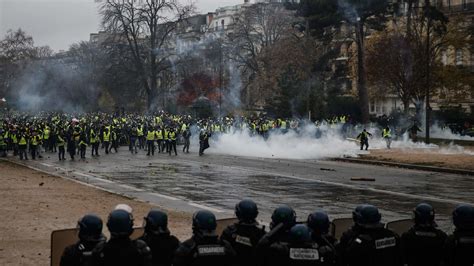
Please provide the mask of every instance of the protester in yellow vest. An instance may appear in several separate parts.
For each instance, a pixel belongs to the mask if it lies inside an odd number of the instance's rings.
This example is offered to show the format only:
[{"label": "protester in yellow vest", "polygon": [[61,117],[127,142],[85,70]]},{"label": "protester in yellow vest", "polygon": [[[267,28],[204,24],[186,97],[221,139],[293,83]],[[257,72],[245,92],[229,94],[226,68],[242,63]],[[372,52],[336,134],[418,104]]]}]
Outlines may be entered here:
[{"label": "protester in yellow vest", "polygon": [[152,156],[154,156],[155,146],[154,147],[154,142],[157,136],[156,137],[156,132],[150,127],[147,133],[146,139],[147,143],[147,156],[150,156],[150,152]]},{"label": "protester in yellow vest", "polygon": [[105,149],[105,153],[108,154],[109,154],[110,137],[110,131],[108,127],[107,126],[104,130],[103,135],[103,141]]},{"label": "protester in yellow vest", "polygon": [[387,127],[383,129],[382,134],[382,136],[386,142],[387,148],[390,149],[391,147],[391,131],[389,127],[387,125]]},{"label": "protester in yellow vest", "polygon": [[173,129],[175,128],[169,128],[168,137],[169,141],[169,147],[168,152],[171,157],[171,153],[173,149],[175,154],[177,157],[177,144],[176,139],[177,141],[177,135],[175,130]]},{"label": "protester in yellow vest", "polygon": [[58,155],[59,160],[65,160],[65,145],[66,141],[65,140],[64,134],[61,130],[57,136]]}]

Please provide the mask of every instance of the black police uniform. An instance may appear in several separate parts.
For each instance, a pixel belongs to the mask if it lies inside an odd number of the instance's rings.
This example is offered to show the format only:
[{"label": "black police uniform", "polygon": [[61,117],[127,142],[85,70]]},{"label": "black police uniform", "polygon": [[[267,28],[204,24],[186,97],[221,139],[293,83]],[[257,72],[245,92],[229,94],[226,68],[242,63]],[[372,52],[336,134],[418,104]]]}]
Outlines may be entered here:
[{"label": "black police uniform", "polygon": [[192,238],[182,243],[176,252],[174,257],[173,266],[231,266],[235,265],[235,253],[230,244],[225,241],[220,241],[217,236],[201,236],[193,235]]},{"label": "black police uniform", "polygon": [[75,244],[67,247],[64,251],[61,258],[60,262],[60,266],[85,266],[94,265],[93,259],[92,252],[95,247],[102,242],[84,242],[80,241]]},{"label": "black police uniform", "polygon": [[112,238],[106,243],[99,244],[93,251],[94,265],[101,266],[151,266],[151,254],[150,249],[144,241],[140,240],[132,240],[127,237],[123,237],[119,238]]},{"label": "black police uniform", "polygon": [[339,263],[337,252],[335,247],[337,242],[337,240],[332,236],[327,234],[325,235],[317,235],[319,236],[312,235],[312,240],[313,240],[315,244],[315,248],[317,248],[319,257],[319,264],[317,265],[323,265],[327,266],[338,265],[338,261]]},{"label": "black police uniform", "polygon": [[304,244],[293,244],[282,242],[276,242],[271,245],[269,251],[269,258],[264,265],[281,266],[305,266],[320,265],[320,259],[318,250],[316,245],[310,243]]},{"label": "black police uniform", "polygon": [[152,257],[152,264],[155,266],[171,266],[175,252],[178,248],[180,243],[178,239],[174,236],[169,233],[161,233],[163,234],[156,235],[146,234],[139,239],[145,242],[149,247],[151,251]]},{"label": "black police uniform", "polygon": [[344,251],[348,246],[350,241],[357,236],[362,229],[362,227],[357,224],[354,224],[351,228],[344,232],[343,233],[340,238],[338,244],[337,242],[336,249],[338,254],[341,255],[345,252]]},{"label": "black police uniform", "polygon": [[456,229],[452,235],[448,236],[444,247],[445,255],[444,264],[442,265],[449,266],[470,266],[474,265],[474,228],[469,229]]},{"label": "black police uniform", "polygon": [[341,240],[341,245],[343,245],[340,249],[342,253],[343,265],[352,266],[397,266],[402,265],[400,247],[400,241],[398,236],[390,230],[384,228],[380,225],[375,227],[367,228],[361,226],[345,235],[348,239]]},{"label": "black police uniform", "polygon": [[221,236],[221,240],[225,240],[232,246],[235,251],[237,255],[236,260],[236,265],[249,265],[247,266],[257,265],[257,260],[256,247],[260,239],[265,235],[265,231],[264,227],[258,225],[258,223],[249,223],[239,222],[234,224],[227,227],[223,232]]},{"label": "black police uniform", "polygon": [[415,225],[401,236],[401,243],[404,262],[406,266],[437,266],[441,265],[443,250],[443,246],[446,240],[447,235],[442,231],[432,226],[425,226]]},{"label": "black police uniform", "polygon": [[93,251],[96,246],[103,243],[107,240],[102,233],[103,223],[100,217],[94,214],[88,214],[81,218],[78,222],[78,227],[79,229],[78,236],[80,240],[77,243],[67,247],[63,252],[60,262],[60,266],[84,266],[93,265]]}]

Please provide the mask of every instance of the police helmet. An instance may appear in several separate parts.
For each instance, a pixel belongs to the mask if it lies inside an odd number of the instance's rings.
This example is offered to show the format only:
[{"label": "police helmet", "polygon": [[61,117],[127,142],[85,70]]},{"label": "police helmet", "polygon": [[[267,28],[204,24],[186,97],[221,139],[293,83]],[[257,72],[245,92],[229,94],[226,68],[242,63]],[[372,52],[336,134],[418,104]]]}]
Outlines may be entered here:
[{"label": "police helmet", "polygon": [[425,203],[420,203],[422,204],[417,205],[415,209],[413,211],[413,215],[415,223],[419,225],[433,225],[435,224],[434,220],[435,216],[435,212],[433,207],[429,204]]},{"label": "police helmet", "polygon": [[249,199],[245,199],[236,204],[235,209],[235,213],[239,221],[247,222],[251,222],[255,221],[255,220],[258,215],[258,210],[257,206],[255,202]]},{"label": "police helmet", "polygon": [[83,241],[97,241],[103,238],[102,232],[103,224],[101,218],[94,214],[87,214],[78,221],[77,226],[79,230],[79,234],[78,235],[80,240]]},{"label": "police helmet", "polygon": [[192,228],[194,233],[198,233],[205,234],[215,235],[215,231],[217,227],[217,223],[215,215],[211,212],[206,210],[201,210],[196,212],[195,212],[193,216],[193,223]]},{"label": "police helmet", "polygon": [[169,232],[168,227],[168,217],[166,213],[162,211],[155,209],[153,209],[149,211],[149,213],[144,218],[144,224],[145,232],[148,233],[154,234],[167,233]]},{"label": "police helmet", "polygon": [[474,207],[470,205],[464,204],[457,206],[456,208],[453,212],[452,214],[453,218],[453,222],[457,229],[469,229],[474,228]]},{"label": "police helmet", "polygon": [[285,205],[282,205],[274,210],[273,215],[272,213],[270,227],[272,229],[279,224],[282,223],[287,227],[290,228],[296,223],[296,214],[294,210],[290,207]]},{"label": "police helmet", "polygon": [[356,207],[352,213],[352,218],[354,223],[356,224],[358,223],[357,218],[358,220],[358,214],[360,213],[361,209],[365,207],[368,204],[363,204],[356,206]]},{"label": "police helmet", "polygon": [[116,209],[118,210],[113,210],[109,215],[107,225],[112,237],[127,237],[131,235],[133,231],[133,219],[132,214],[126,211],[121,209]]},{"label": "police helmet", "polygon": [[307,225],[301,224],[295,224],[290,230],[290,241],[293,243],[306,243],[311,242],[311,232]]},{"label": "police helmet", "polygon": [[367,227],[368,226],[375,226],[380,225],[381,218],[381,214],[379,212],[378,208],[372,205],[364,205],[359,208],[356,208],[356,209],[353,214],[355,216],[356,220],[356,224]]},{"label": "police helmet", "polygon": [[321,234],[327,234],[329,231],[330,223],[328,215],[325,212],[321,211],[317,211],[310,214],[307,219],[307,226],[315,232]]}]

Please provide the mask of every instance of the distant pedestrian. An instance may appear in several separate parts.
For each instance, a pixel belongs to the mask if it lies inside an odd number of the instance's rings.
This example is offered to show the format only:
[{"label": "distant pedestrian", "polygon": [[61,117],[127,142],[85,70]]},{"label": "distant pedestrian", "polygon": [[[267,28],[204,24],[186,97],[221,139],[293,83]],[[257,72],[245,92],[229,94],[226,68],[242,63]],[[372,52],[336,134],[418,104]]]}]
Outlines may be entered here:
[{"label": "distant pedestrian", "polygon": [[387,127],[383,129],[382,134],[383,139],[386,141],[387,148],[390,149],[391,147],[392,138],[391,134],[391,130],[387,125]]},{"label": "distant pedestrian", "polygon": [[366,130],[365,128],[357,137],[360,141],[360,150],[363,150],[365,145],[365,150],[368,150],[369,145],[368,140],[368,139],[373,135]]}]

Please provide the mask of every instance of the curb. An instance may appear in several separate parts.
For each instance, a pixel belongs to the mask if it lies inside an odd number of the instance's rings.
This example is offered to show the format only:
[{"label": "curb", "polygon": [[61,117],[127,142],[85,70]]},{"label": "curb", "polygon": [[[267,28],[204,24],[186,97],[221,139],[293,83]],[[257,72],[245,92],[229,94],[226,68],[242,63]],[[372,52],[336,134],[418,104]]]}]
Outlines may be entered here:
[{"label": "curb", "polygon": [[428,166],[413,164],[400,163],[383,161],[352,158],[334,158],[333,161],[337,161],[350,163],[367,164],[371,165],[388,166],[400,168],[412,169],[416,170],[436,172],[443,173],[474,176],[474,171],[460,169],[448,168],[432,166]]}]

